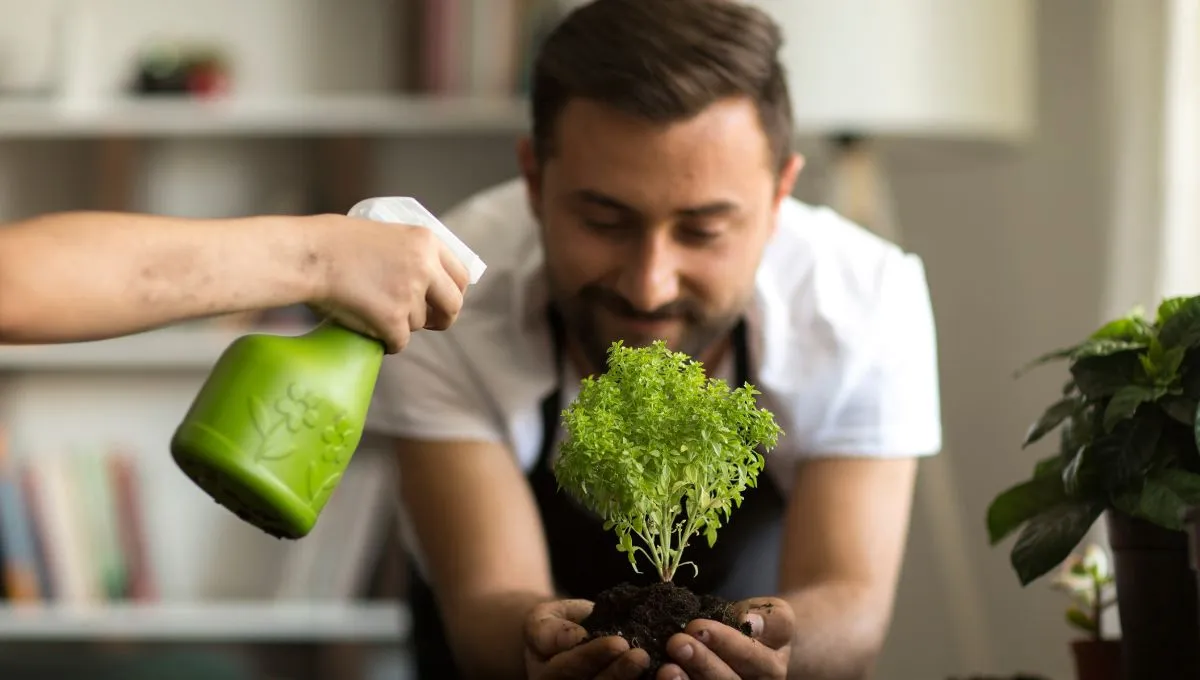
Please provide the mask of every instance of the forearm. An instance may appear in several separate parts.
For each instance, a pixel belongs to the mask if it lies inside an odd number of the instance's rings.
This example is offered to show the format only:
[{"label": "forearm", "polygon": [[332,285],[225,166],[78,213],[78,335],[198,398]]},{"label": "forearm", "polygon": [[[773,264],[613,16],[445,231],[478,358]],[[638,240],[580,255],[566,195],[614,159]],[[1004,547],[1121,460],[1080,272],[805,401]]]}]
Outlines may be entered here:
[{"label": "forearm", "polygon": [[524,635],[527,616],[534,607],[553,598],[533,592],[518,592],[468,598],[463,598],[461,602],[444,604],[449,632],[461,669],[467,677],[483,679],[524,679],[526,675],[524,652],[525,644]]},{"label": "forearm", "polygon": [[881,648],[890,616],[890,608],[871,599],[867,588],[859,584],[826,582],[790,592],[782,597],[791,605],[795,618],[795,634],[792,642],[789,678],[797,680],[864,680],[871,671]]},{"label": "forearm", "polygon": [[201,220],[103,212],[77,212],[48,215],[0,228],[0,342],[17,343],[80,341],[122,335],[186,319],[230,312],[281,306],[310,300],[319,294],[325,265],[314,229],[303,228],[308,218],[280,217],[255,217],[221,220]]}]

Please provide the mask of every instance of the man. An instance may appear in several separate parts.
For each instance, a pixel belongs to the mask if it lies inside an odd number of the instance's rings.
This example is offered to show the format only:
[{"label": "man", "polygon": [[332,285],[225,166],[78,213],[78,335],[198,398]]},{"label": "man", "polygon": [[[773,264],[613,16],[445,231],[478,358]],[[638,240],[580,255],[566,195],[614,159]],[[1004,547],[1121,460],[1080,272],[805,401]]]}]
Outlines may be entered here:
[{"label": "man", "polygon": [[792,153],[789,97],[778,58],[779,30],[760,10],[728,0],[598,0],[569,14],[541,46],[532,77],[533,134],[517,148],[522,179],[482,192],[444,218],[490,265],[454,329],[415,338],[404,354],[387,359],[369,418],[370,429],[394,438],[399,460],[406,536],[417,567],[412,598],[419,676],[635,678],[648,657],[617,636],[586,642],[579,623],[597,592],[635,577],[611,532],[556,490],[552,472],[561,409],[576,395],[580,377],[604,370],[606,350],[614,339],[642,346],[658,338],[704,362],[709,374],[755,385],[785,432],[759,480],[710,550],[688,546],[701,577],[680,571],[677,584],[735,599],[755,638],[713,621],[694,621],[671,639],[658,678],[859,678],[868,672],[885,638],[906,539],[917,459],[941,448],[935,330],[921,261],[833,214],[789,198],[803,161]]},{"label": "man", "polygon": [[330,313],[342,323],[380,339],[390,354],[402,350],[414,329],[447,329],[458,316],[468,278],[466,269],[430,230],[422,227],[384,223],[338,215],[268,216],[207,220],[102,212],[69,212],[42,216],[0,227],[0,344],[75,342],[120,336],[192,318],[305,303]]}]

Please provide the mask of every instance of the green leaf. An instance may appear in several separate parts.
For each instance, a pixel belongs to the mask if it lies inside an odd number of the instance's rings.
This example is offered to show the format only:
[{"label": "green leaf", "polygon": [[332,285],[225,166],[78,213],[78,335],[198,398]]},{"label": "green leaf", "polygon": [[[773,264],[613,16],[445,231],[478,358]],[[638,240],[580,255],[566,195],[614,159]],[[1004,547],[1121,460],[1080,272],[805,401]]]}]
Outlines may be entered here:
[{"label": "green leaf", "polygon": [[1046,475],[1037,477],[1009,488],[997,496],[987,508],[987,526],[990,544],[994,545],[1016,530],[1020,525],[1064,500],[1065,494],[1061,479],[1057,476]]},{"label": "green leaf", "polygon": [[1069,368],[1080,392],[1091,399],[1097,399],[1113,395],[1122,388],[1139,382],[1145,375],[1141,365],[1138,352],[1128,350],[1111,354],[1091,356],[1074,361]]},{"label": "green leaf", "polygon": [[[1172,300],[1159,329],[1158,338],[1166,349],[1178,347],[1190,348],[1200,345],[1200,297],[1189,297],[1181,299]],[[1161,314],[1164,306],[1160,305]]]},{"label": "green leaf", "polygon": [[1051,405],[1030,428],[1022,445],[1023,449],[1039,440],[1057,427],[1078,408],[1079,400],[1073,397],[1067,397]]},{"label": "green leaf", "polygon": [[1035,477],[1050,475],[1059,476],[1063,467],[1062,455],[1056,454],[1038,461],[1035,465],[1033,473]]},{"label": "green leaf", "polygon": [[1067,622],[1074,627],[1084,632],[1095,635],[1098,631],[1098,624],[1087,614],[1075,607],[1070,607],[1066,613]]},{"label": "green leaf", "polygon": [[1088,486],[1083,477],[1087,468],[1085,464],[1090,451],[1090,445],[1086,445],[1079,448],[1062,469],[1062,484],[1066,494],[1074,496]]},{"label": "green leaf", "polygon": [[1187,303],[1191,296],[1175,296],[1165,298],[1161,301],[1156,311],[1155,325],[1160,327],[1167,321],[1174,317],[1177,312]]},{"label": "green leaf", "polygon": [[1049,509],[1028,520],[1011,552],[1011,561],[1022,586],[1028,585],[1062,563],[1078,545],[1101,514],[1104,507],[1101,503],[1087,501],[1083,502],[1064,502]]},{"label": "green leaf", "polygon": [[1146,474],[1155,461],[1155,455],[1158,450],[1166,420],[1161,411],[1151,410],[1146,412],[1141,417],[1121,422],[1111,433],[1100,436],[1086,446],[1087,450],[1078,473],[1079,492],[1100,497],[1119,490]]},{"label": "green leaf", "polygon": [[1119,422],[1131,418],[1143,403],[1155,401],[1165,393],[1164,389],[1133,385],[1127,385],[1116,392],[1111,398],[1105,411],[1103,426],[1106,433],[1111,432]]},{"label": "green leaf", "polygon": [[1104,339],[1088,340],[1072,353],[1071,358],[1073,362],[1088,358],[1111,356],[1123,352],[1147,348],[1147,342],[1137,341]]},{"label": "green leaf", "polygon": [[1200,502],[1200,475],[1177,469],[1164,469],[1154,473],[1145,479],[1137,506],[1137,515],[1164,528],[1179,531],[1183,530],[1183,513]]},{"label": "green leaf", "polygon": [[1081,345],[1076,345],[1057,349],[1041,355],[1020,368],[1014,373],[1014,377],[1020,377],[1032,369],[1051,362],[1070,358],[1072,355]]},{"label": "green leaf", "polygon": [[1188,397],[1168,395],[1158,401],[1159,406],[1167,416],[1179,423],[1191,428],[1195,428],[1198,402]]},{"label": "green leaf", "polygon": [[1200,399],[1200,347],[1186,351],[1179,372],[1179,384],[1184,395],[1193,399]]},{"label": "green leaf", "polygon": [[1200,448],[1200,406],[1199,404],[1197,410],[1195,413],[1192,424],[1193,430],[1193,440]]},{"label": "green leaf", "polygon": [[1153,329],[1141,315],[1140,312],[1135,312],[1125,317],[1110,321],[1091,335],[1089,340],[1114,340],[1141,343],[1149,342],[1153,335]]}]

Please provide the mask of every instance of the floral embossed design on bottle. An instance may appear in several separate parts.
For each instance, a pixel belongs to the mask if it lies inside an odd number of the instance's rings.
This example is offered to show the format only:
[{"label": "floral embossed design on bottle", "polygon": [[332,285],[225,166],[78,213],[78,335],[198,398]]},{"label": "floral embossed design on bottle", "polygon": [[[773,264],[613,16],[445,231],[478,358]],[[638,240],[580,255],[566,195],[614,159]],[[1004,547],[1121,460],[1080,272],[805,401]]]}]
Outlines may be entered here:
[{"label": "floral embossed design on bottle", "polygon": [[172,455],[182,471],[213,499],[247,521],[276,537],[299,538],[310,532],[358,446],[383,354],[381,343],[327,321],[305,335],[294,337],[254,334],[237,339],[222,355],[172,440]]}]

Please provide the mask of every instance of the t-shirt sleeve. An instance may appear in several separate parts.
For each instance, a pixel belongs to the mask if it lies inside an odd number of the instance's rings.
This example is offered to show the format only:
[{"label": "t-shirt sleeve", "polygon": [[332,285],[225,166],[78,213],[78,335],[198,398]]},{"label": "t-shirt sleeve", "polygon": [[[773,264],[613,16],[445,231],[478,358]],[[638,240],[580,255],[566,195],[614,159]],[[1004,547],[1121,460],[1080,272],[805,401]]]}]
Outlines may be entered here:
[{"label": "t-shirt sleeve", "polygon": [[876,302],[858,330],[846,363],[842,390],[833,396],[830,412],[811,443],[810,455],[893,457],[933,455],[940,451],[942,444],[938,358],[934,315],[922,261],[915,255],[895,251],[885,259],[877,284]]},{"label": "t-shirt sleeve", "polygon": [[402,351],[385,357],[368,414],[366,429],[368,433],[393,437],[427,440],[470,440],[500,442],[503,438],[503,430],[495,408],[489,403],[481,386],[453,335],[456,329],[444,331],[418,331],[412,335],[408,344]]}]

